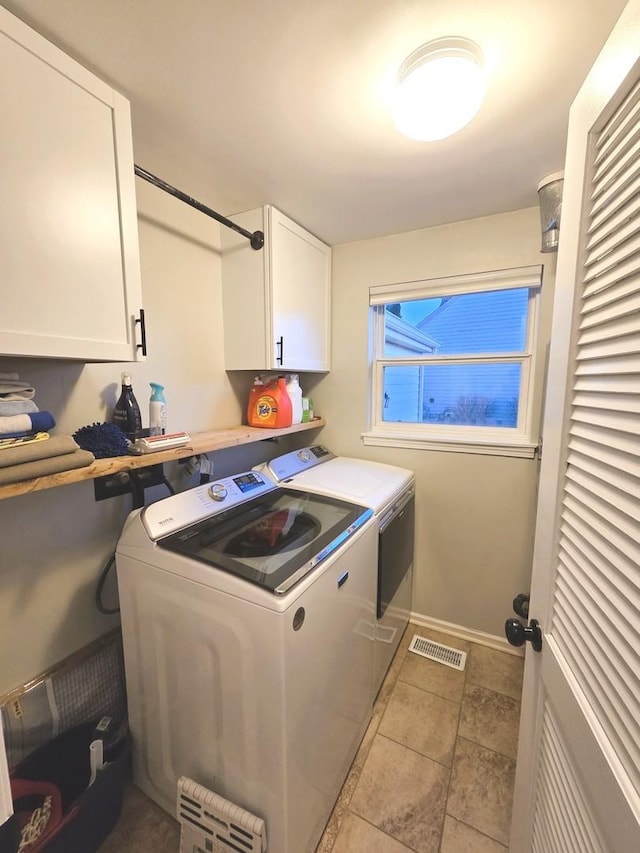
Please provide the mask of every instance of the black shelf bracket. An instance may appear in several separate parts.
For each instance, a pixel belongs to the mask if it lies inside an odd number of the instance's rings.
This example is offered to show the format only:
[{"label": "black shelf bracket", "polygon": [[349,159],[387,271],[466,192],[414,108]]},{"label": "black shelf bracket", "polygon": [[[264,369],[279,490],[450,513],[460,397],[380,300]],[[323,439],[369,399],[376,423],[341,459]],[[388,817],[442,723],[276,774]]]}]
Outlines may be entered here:
[{"label": "black shelf bracket", "polygon": [[149,172],[134,164],[134,171],[136,175],[178,199],[245,237],[250,241],[251,247],[255,250],[263,249],[264,244],[264,233],[260,231],[251,232],[243,228],[224,216]]},{"label": "black shelf bracket", "polygon": [[162,462],[150,466],[119,472],[94,479],[94,493],[96,502],[127,494],[133,494],[134,508],[144,505],[144,489],[165,483]]}]

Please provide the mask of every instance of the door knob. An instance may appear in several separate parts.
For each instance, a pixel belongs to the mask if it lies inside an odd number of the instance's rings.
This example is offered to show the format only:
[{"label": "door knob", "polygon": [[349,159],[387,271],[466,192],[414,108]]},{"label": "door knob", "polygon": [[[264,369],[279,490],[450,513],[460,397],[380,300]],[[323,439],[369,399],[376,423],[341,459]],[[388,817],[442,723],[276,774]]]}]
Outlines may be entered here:
[{"label": "door knob", "polygon": [[529,604],[530,596],[524,593],[520,593],[513,599],[513,609],[516,615],[521,617],[526,620],[528,617]]},{"label": "door knob", "polygon": [[510,644],[517,647],[521,646],[527,641],[531,642],[534,651],[540,652],[542,648],[542,632],[537,620],[533,619],[530,621],[529,626],[525,626],[518,619],[508,619],[505,623],[505,634],[507,639]]}]

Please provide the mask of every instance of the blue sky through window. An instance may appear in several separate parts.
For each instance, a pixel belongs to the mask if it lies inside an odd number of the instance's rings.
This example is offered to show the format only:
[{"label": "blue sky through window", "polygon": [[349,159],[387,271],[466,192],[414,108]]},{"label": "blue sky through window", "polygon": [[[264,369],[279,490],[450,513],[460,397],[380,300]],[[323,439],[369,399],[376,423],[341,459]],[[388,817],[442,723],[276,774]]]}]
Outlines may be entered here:
[{"label": "blue sky through window", "polygon": [[407,301],[400,303],[401,307],[401,317],[411,325],[416,325],[440,306],[442,299],[438,297],[436,298]]},{"label": "blue sky through window", "polygon": [[[384,400],[382,418],[388,422],[437,423],[515,428],[517,424],[522,366],[517,362],[489,363],[482,357],[524,353],[527,343],[528,287],[458,294],[453,296],[389,303],[386,307],[393,319],[385,311],[385,356],[426,357],[432,364],[386,366],[383,372]],[[466,364],[437,364],[438,356],[456,356],[470,359]]]}]

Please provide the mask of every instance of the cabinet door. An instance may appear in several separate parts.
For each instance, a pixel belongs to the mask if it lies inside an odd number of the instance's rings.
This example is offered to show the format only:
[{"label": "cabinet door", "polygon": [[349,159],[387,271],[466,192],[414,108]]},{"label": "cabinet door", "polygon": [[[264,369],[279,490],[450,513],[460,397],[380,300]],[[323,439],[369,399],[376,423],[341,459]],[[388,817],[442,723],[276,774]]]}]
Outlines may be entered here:
[{"label": "cabinet door", "polygon": [[247,239],[231,230],[222,228],[222,279],[224,326],[225,366],[229,370],[249,369],[253,370],[328,371],[330,366],[330,301],[331,249],[270,205],[233,216],[234,221],[249,231],[262,230],[266,236],[264,248],[257,251],[251,248]]},{"label": "cabinet door", "polygon": [[12,15],[0,8],[0,110],[3,120],[0,149],[2,192],[0,196],[0,279],[3,299],[0,314],[0,353],[91,360],[135,360],[135,318],[141,307],[140,277],[130,115],[127,101]]},{"label": "cabinet door", "polygon": [[275,350],[273,367],[291,370],[328,371],[330,366],[330,248],[274,208],[269,207],[271,301],[271,317]]},{"label": "cabinet door", "polygon": [[255,251],[245,237],[228,228],[221,228],[222,261],[221,265],[225,369],[230,370],[248,370],[263,371],[275,368],[275,349],[270,321],[268,292],[269,244],[265,219],[266,209],[261,207],[231,217],[237,224],[251,232],[259,230],[265,232],[265,246]]}]

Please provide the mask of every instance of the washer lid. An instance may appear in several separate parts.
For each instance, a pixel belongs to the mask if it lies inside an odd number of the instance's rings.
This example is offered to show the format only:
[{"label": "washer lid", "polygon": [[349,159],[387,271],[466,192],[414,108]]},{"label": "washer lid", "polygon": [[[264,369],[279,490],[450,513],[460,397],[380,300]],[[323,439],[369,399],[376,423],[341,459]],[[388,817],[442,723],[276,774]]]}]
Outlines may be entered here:
[{"label": "washer lid", "polygon": [[225,512],[204,518],[189,526],[157,540],[157,545],[235,575],[277,594],[283,594],[332,553],[372,516],[371,509],[333,498],[284,488],[276,488],[249,501],[236,506]]},{"label": "washer lid", "polygon": [[[325,464],[314,465],[287,478],[284,483],[293,487],[352,501],[372,508],[376,515],[380,512],[414,481],[414,473],[407,469],[367,460],[338,456],[329,459]],[[286,457],[281,457],[269,463],[269,472],[280,469],[279,461]]]}]

